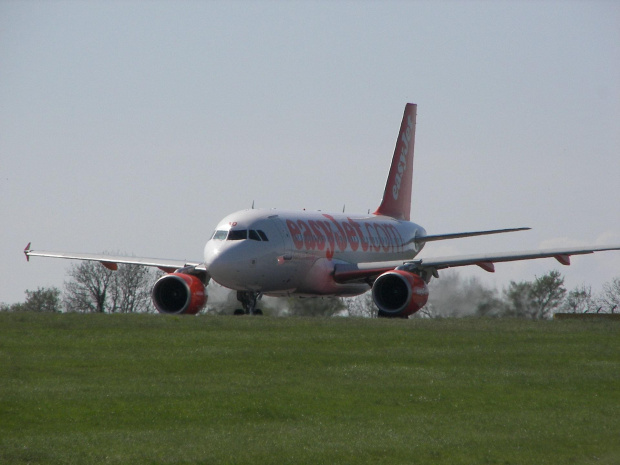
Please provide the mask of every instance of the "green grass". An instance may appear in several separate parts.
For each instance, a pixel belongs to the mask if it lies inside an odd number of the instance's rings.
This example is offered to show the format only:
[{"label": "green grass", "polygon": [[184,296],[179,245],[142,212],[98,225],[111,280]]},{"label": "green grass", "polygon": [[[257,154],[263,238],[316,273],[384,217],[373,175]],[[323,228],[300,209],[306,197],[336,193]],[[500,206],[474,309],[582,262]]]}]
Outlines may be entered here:
[{"label": "green grass", "polygon": [[484,320],[408,320],[320,319],[237,317],[169,317],[161,315],[103,315],[0,313],[0,464],[156,464],[354,464],[467,464],[620,463],[620,326],[619,322]]}]

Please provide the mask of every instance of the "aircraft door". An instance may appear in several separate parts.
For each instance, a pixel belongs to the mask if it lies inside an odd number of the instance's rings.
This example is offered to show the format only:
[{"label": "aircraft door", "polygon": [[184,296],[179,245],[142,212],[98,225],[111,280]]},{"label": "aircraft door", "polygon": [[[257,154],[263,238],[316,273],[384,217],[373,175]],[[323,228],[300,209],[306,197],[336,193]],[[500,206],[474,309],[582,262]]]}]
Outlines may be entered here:
[{"label": "aircraft door", "polygon": [[254,252],[251,256],[249,266],[253,270],[252,275],[255,279],[255,286],[264,292],[289,290],[290,270],[287,264],[288,259],[286,242],[279,222],[275,218],[271,217],[253,223],[248,232],[248,239],[253,245]]},{"label": "aircraft door", "polygon": [[281,280],[288,288],[293,290],[297,288],[301,282],[303,271],[300,267],[300,262],[297,258],[291,235],[284,220],[277,216],[270,217],[282,240],[283,246],[282,253],[277,257],[278,263],[278,275]]}]

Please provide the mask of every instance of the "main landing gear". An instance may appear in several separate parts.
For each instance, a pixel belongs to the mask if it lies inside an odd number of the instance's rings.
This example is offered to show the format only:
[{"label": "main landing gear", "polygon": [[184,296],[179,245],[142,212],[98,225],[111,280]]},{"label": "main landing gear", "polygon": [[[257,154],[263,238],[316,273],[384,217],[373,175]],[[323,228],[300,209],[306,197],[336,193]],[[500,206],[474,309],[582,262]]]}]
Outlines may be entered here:
[{"label": "main landing gear", "polygon": [[262,294],[258,292],[244,291],[237,291],[237,299],[242,305],[243,309],[237,309],[234,311],[234,315],[261,315],[263,314],[262,310],[256,308],[257,302],[262,296]]}]

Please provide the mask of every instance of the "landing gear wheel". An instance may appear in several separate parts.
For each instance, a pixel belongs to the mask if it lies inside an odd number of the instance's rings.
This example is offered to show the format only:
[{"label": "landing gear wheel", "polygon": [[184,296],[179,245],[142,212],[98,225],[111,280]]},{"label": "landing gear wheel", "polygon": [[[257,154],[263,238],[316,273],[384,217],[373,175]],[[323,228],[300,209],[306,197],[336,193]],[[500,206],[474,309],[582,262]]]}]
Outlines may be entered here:
[{"label": "landing gear wheel", "polygon": [[241,304],[244,310],[236,310],[235,315],[239,314],[254,315],[263,315],[262,310],[256,308],[257,302],[262,296],[262,294],[258,292],[244,291],[237,291],[237,299]]}]

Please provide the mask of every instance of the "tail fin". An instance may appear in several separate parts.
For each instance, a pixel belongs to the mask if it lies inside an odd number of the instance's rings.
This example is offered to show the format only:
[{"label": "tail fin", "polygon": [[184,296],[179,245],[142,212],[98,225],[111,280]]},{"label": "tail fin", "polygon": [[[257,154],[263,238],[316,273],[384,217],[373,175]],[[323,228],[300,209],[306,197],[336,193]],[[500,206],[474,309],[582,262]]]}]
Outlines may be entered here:
[{"label": "tail fin", "polygon": [[409,103],[405,106],[403,118],[400,129],[390,170],[388,177],[382,202],[374,214],[389,216],[398,219],[409,221],[410,219],[413,163],[414,154],[415,136],[416,114],[417,105]]}]

